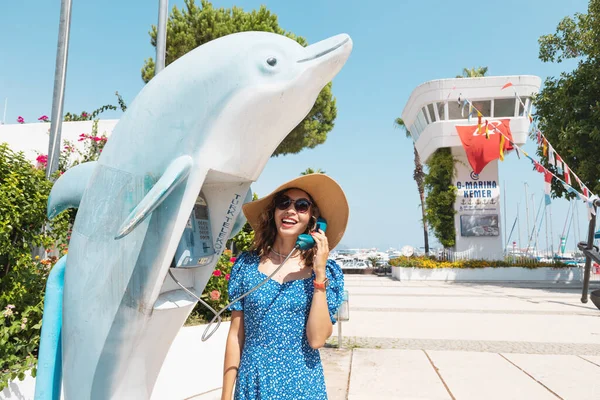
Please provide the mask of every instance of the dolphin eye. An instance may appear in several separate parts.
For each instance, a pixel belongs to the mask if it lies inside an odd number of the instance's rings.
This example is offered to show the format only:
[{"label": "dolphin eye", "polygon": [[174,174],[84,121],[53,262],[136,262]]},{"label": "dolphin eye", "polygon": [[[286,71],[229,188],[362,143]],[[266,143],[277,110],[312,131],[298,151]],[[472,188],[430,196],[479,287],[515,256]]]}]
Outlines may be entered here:
[{"label": "dolphin eye", "polygon": [[273,57],[269,57],[266,61],[268,65],[271,65],[269,66],[274,67],[277,63],[277,59]]}]

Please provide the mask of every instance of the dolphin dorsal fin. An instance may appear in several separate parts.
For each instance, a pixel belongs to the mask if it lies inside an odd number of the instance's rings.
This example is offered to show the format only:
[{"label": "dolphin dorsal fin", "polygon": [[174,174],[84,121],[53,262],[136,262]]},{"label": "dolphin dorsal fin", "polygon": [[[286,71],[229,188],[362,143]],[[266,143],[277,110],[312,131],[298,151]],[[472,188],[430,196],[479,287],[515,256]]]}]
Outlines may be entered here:
[{"label": "dolphin dorsal fin", "polygon": [[47,210],[48,219],[52,219],[65,210],[69,208],[78,208],[84,192],[97,165],[97,161],[90,161],[75,166],[67,170],[54,184],[48,199]]},{"label": "dolphin dorsal fin", "polygon": [[127,235],[149,216],[188,175],[193,164],[192,157],[187,156],[181,156],[171,162],[163,174],[157,182],[136,207],[132,211],[120,227],[115,239],[119,239]]}]

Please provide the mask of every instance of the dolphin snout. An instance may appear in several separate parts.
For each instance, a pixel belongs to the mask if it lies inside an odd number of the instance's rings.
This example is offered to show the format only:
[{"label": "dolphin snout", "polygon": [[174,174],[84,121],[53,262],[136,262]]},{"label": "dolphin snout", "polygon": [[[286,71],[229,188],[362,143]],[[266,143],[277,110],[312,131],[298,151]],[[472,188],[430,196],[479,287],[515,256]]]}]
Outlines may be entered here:
[{"label": "dolphin snout", "polygon": [[297,63],[301,63],[313,61],[325,61],[325,59],[341,57],[345,59],[348,57],[352,49],[353,44],[349,35],[345,34],[339,34],[306,47],[304,50],[304,55]]}]

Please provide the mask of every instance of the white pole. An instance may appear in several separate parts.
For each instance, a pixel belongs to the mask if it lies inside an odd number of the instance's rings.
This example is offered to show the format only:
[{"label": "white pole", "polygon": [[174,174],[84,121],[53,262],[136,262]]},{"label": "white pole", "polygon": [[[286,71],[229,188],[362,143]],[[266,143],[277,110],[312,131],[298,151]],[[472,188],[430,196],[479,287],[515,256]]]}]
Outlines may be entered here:
[{"label": "white pole", "polygon": [[54,88],[51,119],[49,147],[48,150],[48,160],[46,170],[46,177],[49,179],[54,172],[58,169],[59,158],[61,145],[61,134],[65,87],[66,79],[71,15],[72,0],[61,0],[61,6],[56,63],[54,81]]},{"label": "white pole", "polygon": [[155,70],[155,75],[157,74],[165,68],[166,50],[167,21],[168,17],[168,0],[159,0],[159,13],[157,31],[156,59]]}]

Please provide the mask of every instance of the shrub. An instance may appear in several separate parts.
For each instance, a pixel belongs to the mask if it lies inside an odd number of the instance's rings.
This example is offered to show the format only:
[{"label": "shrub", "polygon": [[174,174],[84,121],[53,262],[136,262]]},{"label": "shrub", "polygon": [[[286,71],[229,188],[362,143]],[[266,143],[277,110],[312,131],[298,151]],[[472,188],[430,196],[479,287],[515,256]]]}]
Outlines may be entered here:
[{"label": "shrub", "polygon": [[[218,312],[229,303],[228,290],[228,285],[232,266],[235,261],[230,250],[225,250],[220,257],[214,270],[200,298],[210,305],[214,309]],[[197,319],[203,320],[201,322],[210,321],[215,315],[203,305],[198,302],[187,321],[189,323]],[[231,316],[231,312],[227,310],[221,314],[221,318],[225,319]]]},{"label": "shrub", "polygon": [[515,267],[530,268],[530,269],[547,267],[556,268],[561,268],[572,267],[572,265],[568,265],[560,262],[550,263],[526,260],[485,260],[479,259],[452,261],[440,261],[430,258],[422,256],[416,257],[405,257],[403,256],[389,260],[389,264],[396,267],[436,269],[439,268],[460,268],[464,269],[487,268],[500,268]]},{"label": "shrub", "polygon": [[[45,285],[49,271],[57,260],[57,256],[48,257],[51,252],[60,256],[66,252],[69,212],[64,212],[49,224],[47,231],[46,206],[52,183],[46,180],[44,171],[33,167],[22,153],[13,153],[6,144],[0,144],[0,313],[0,391],[4,389],[10,380],[23,379],[25,372],[33,368],[34,376],[39,343]],[[40,252],[43,247],[47,249],[45,253],[33,257],[34,252]]]}]

